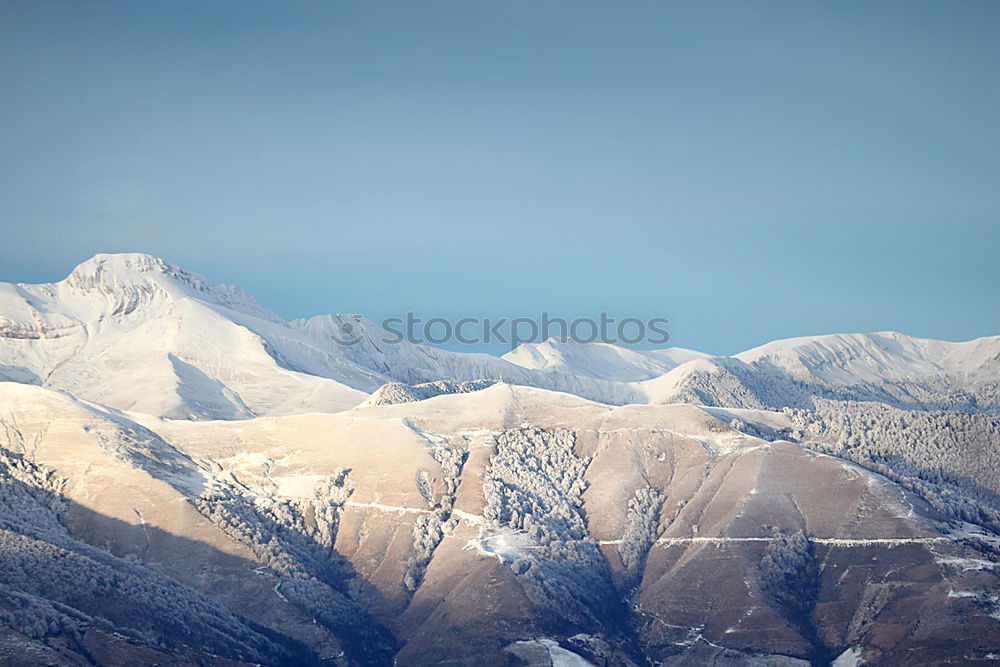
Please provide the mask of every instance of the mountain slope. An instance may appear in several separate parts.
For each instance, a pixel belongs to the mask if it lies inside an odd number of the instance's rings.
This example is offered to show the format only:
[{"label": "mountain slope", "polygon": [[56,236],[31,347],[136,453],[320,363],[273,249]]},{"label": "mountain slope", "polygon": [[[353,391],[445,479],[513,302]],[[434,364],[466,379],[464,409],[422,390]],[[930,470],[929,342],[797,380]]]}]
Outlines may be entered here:
[{"label": "mountain slope", "polygon": [[551,338],[541,343],[525,343],[503,356],[503,359],[529,369],[546,369],[567,374],[579,375],[616,382],[639,382],[660,376],[682,364],[693,359],[707,358],[711,355],[681,348],[671,348],[660,350],[632,350],[605,343],[580,343],[569,340],[559,340]]},{"label": "mountain slope", "polygon": [[400,340],[358,315],[326,315],[286,323],[239,289],[217,284],[146,254],[98,255],[75,269],[65,281],[43,285],[0,284],[0,379],[60,389],[107,406],[173,418],[243,419],[255,416],[341,411],[357,405],[382,385],[393,382],[411,385],[440,382],[500,381],[570,393],[611,405],[678,402],[744,408],[810,407],[818,399],[877,401],[901,408],[1000,411],[1000,336],[955,344],[892,333],[831,335],[777,341],[732,357],[717,357],[678,348],[638,352],[606,344],[584,344],[553,340],[524,344],[503,357],[448,351]]},{"label": "mountain slope", "polygon": [[773,342],[736,355],[737,359],[760,368],[786,373],[794,379],[806,382],[821,382],[833,385],[849,385],[899,380],[913,380],[938,375],[996,378],[1000,368],[1000,336],[988,337],[960,343],[918,338],[894,332],[882,332],[870,334],[841,334],[788,339]]},{"label": "mountain slope", "polygon": [[[313,414],[226,422],[199,422],[114,413],[47,390],[0,383],[0,401],[16,407],[0,432],[0,446],[54,473],[71,508],[60,521],[74,538],[180,582],[219,604],[244,610],[255,622],[304,645],[311,654],[361,664],[402,664],[486,664],[553,654],[597,664],[805,664],[857,653],[867,664],[928,663],[955,656],[981,660],[998,649],[997,557],[918,497],[866,469],[783,439],[796,424],[781,412],[707,410],[685,405],[609,407],[562,393],[500,384],[476,392],[442,395],[418,402],[365,407],[334,415]],[[366,617],[367,638],[349,619]],[[747,433],[752,429],[778,438],[773,442]],[[363,645],[387,651],[365,655]]]},{"label": "mountain slope", "polygon": [[993,412],[1000,411],[1000,395],[997,380],[1000,375],[1000,337],[990,337],[959,343],[916,338],[893,332],[875,334],[842,334],[781,340],[729,357],[695,359],[680,365],[664,375],[638,385],[646,400],[653,403],[687,402],[707,405],[752,408],[812,407],[817,399],[879,402],[907,409],[951,409]]},{"label": "mountain slope", "polygon": [[147,255],[99,255],[78,266],[64,282],[42,285],[0,285],[0,377],[60,389],[109,406],[171,417],[232,419],[292,410],[339,410],[356,404],[385,380],[375,374],[321,352],[283,325],[276,316],[239,289],[218,285]]},{"label": "mountain slope", "polygon": [[951,344],[890,333],[821,336],[778,341],[728,358],[673,348],[653,352],[553,340],[523,345],[503,358],[447,351],[400,341],[359,315],[331,315],[285,323],[253,298],[146,255],[100,255],[76,268],[65,281],[44,285],[0,285],[0,662],[55,664],[241,664],[414,665],[441,664],[786,665],[983,663],[1000,653],[1000,484],[996,443],[1000,428],[1000,337]]},{"label": "mountain slope", "polygon": [[613,404],[622,404],[641,400],[641,396],[631,384],[559,367],[539,368],[522,366],[506,356],[502,358],[482,353],[460,353],[402,340],[361,316],[324,315],[305,320],[294,320],[291,326],[309,333],[318,344],[325,345],[332,353],[341,354],[355,363],[405,384],[422,384],[443,380],[462,382],[478,380],[501,381],[571,393],[588,399]]},{"label": "mountain slope", "polygon": [[[201,494],[208,477],[203,462],[195,461],[152,432],[124,416],[46,389],[0,382],[0,401],[6,406],[0,419],[0,508],[2,578],[0,600],[32,599],[33,607],[10,616],[0,601],[0,619],[37,641],[53,647],[75,665],[85,661],[78,653],[99,664],[159,663],[164,664],[219,663],[240,659],[253,663],[320,662],[320,655],[337,655],[350,648],[347,628],[332,629],[311,624],[312,616],[284,598],[273,598],[274,578],[253,573],[258,564],[251,551],[204,518],[187,498]],[[48,606],[51,618],[70,618],[44,626]],[[256,596],[267,604],[248,603]]]},{"label": "mountain slope", "polygon": [[613,402],[628,402],[635,394],[627,387],[586,377],[534,372],[490,355],[457,353],[402,341],[384,343],[392,336],[364,318],[349,316],[326,316],[286,323],[248,295],[234,287],[220,285],[146,254],[98,255],[77,267],[65,281],[42,285],[0,284],[0,379],[59,389],[113,407],[173,418],[242,419],[257,415],[333,412],[355,406],[385,382],[421,383],[445,379],[459,381],[506,379],[523,384],[547,386]]}]

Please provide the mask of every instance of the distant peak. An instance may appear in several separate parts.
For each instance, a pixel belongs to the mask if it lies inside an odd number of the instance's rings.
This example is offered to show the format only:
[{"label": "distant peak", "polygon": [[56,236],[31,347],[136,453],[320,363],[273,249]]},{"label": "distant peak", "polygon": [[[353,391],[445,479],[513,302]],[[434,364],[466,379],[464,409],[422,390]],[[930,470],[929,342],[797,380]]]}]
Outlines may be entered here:
[{"label": "distant peak", "polygon": [[234,286],[216,283],[199,274],[187,271],[160,258],[146,253],[122,253],[110,254],[100,253],[77,265],[64,282],[74,289],[84,291],[97,291],[120,298],[123,293],[149,293],[165,289],[171,292],[178,289],[195,298],[276,322],[281,322],[280,318],[253,297]]},{"label": "distant peak", "polygon": [[149,282],[149,274],[167,275],[181,270],[173,267],[163,260],[151,255],[139,253],[122,253],[120,254],[98,254],[79,264],[66,278],[65,283],[77,290],[86,291],[96,290],[106,292],[115,291],[123,287]]},{"label": "distant peak", "polygon": [[153,271],[165,273],[172,267],[165,261],[155,256],[143,253],[118,253],[114,254],[100,253],[86,260],[73,269],[69,277],[80,279],[95,278],[101,274],[128,272],[143,273]]}]

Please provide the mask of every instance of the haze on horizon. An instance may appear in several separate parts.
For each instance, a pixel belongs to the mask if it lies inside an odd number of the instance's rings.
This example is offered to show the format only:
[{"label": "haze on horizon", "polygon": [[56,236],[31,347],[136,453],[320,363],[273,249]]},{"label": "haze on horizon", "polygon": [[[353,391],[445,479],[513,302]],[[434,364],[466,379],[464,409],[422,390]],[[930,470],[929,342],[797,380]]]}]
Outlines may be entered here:
[{"label": "haze on horizon", "polygon": [[597,316],[669,317],[673,344],[726,355],[778,338],[843,331],[899,330],[912,335],[959,340],[1000,333],[1000,130],[1000,8],[994,3],[631,3],[627,8],[597,2],[259,3],[41,2],[0,2],[0,143],[0,281],[33,283],[59,280],[95,252],[146,252],[246,290],[286,318],[329,312],[362,312],[375,320],[412,311],[426,317]]}]

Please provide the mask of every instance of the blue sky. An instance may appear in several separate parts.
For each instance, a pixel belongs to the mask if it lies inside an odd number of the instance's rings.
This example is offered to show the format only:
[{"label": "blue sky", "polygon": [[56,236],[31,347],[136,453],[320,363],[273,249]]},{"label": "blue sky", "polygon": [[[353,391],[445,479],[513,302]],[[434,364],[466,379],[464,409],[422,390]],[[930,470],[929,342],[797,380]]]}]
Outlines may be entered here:
[{"label": "blue sky", "polygon": [[478,2],[65,2],[0,0],[0,281],[55,281],[94,252],[147,251],[219,280],[239,285],[288,318],[324,312],[363,312],[377,320],[411,311],[426,317],[555,315],[669,317],[674,344],[726,354],[789,335],[888,329],[954,340],[1000,333],[1000,4],[993,2]]}]

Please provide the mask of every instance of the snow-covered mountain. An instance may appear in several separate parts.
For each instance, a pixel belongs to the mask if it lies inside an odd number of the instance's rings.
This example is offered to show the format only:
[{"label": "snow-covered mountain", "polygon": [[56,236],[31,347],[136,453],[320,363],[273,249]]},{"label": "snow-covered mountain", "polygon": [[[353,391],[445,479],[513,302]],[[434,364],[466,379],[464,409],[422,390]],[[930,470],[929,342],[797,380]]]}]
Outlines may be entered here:
[{"label": "snow-covered mountain", "polygon": [[896,333],[828,335],[779,341],[727,358],[679,348],[638,351],[607,344],[583,344],[553,339],[522,345],[502,358],[486,354],[461,353],[401,341],[360,315],[325,315],[286,323],[244,291],[205,279],[147,254],[98,255],[75,268],[65,280],[46,285],[0,284],[0,379],[60,389],[107,406],[175,418],[243,419],[253,416],[339,411],[355,406],[386,382],[414,384],[433,382],[503,381],[570,393],[608,404],[680,402],[746,408],[801,406],[818,397],[883,401],[904,407],[923,406],[978,410],[1000,409],[996,379],[1000,365],[1000,336],[956,343],[915,338]]},{"label": "snow-covered mountain", "polygon": [[[728,665],[751,664],[804,667],[846,656],[858,664],[929,664],[951,656],[984,663],[1000,648],[998,536],[959,519],[985,504],[959,505],[954,494],[919,496],[903,470],[887,470],[896,481],[814,448],[835,448],[804,414],[675,405],[614,407],[547,390],[499,384],[474,392],[445,394],[416,402],[361,407],[348,412],[205,422],[122,413],[39,387],[0,382],[0,613],[0,655],[14,664],[45,656],[44,664],[301,664],[348,665],[505,664]],[[965,469],[987,470],[997,457],[987,448],[975,448],[974,430],[955,429],[955,447],[964,449]],[[979,480],[997,490],[995,474]]]},{"label": "snow-covered mountain", "polygon": [[707,354],[681,348],[670,348],[659,350],[633,350],[606,343],[580,343],[570,340],[560,340],[551,338],[541,343],[524,343],[502,357],[506,360],[528,369],[543,369],[558,373],[588,377],[615,382],[630,383],[640,382],[658,377],[691,360],[709,358]]},{"label": "snow-covered mountain", "polygon": [[270,413],[340,410],[356,404],[381,384],[384,378],[341,358],[330,355],[290,328],[256,300],[236,288],[217,284],[146,254],[99,255],[81,264],[62,282],[40,285],[0,284],[0,378],[54,388],[113,407],[171,417],[235,419]]},{"label": "snow-covered mountain", "polygon": [[819,336],[778,341],[728,358],[675,348],[646,351],[552,339],[523,345],[501,358],[400,342],[361,315],[327,315],[286,322],[238,288],[220,285],[146,254],[94,256],[60,282],[43,285],[0,284],[0,662],[15,664],[400,665],[452,664],[768,665],[989,663],[1000,651],[1000,336],[955,344],[888,333]]},{"label": "snow-covered mountain", "polygon": [[286,323],[252,297],[234,287],[220,285],[147,254],[98,255],[80,265],[63,281],[45,285],[0,284],[0,379],[57,388],[111,407],[176,418],[240,419],[260,415],[339,411],[355,406],[386,382],[420,383],[441,380],[465,381],[502,378],[521,384],[548,386],[611,402],[625,402],[633,396],[627,388],[585,377],[562,377],[529,370],[487,354],[463,354],[405,342],[386,343],[392,336],[364,318],[350,315],[329,315]]},{"label": "snow-covered mountain", "polygon": [[1000,337],[992,336],[959,343],[911,337],[895,332],[881,332],[870,334],[841,334],[795,338],[777,341],[738,354],[735,358],[761,369],[778,371],[802,382],[848,386],[864,383],[915,380],[941,375],[970,379],[996,379],[1000,366]]}]

